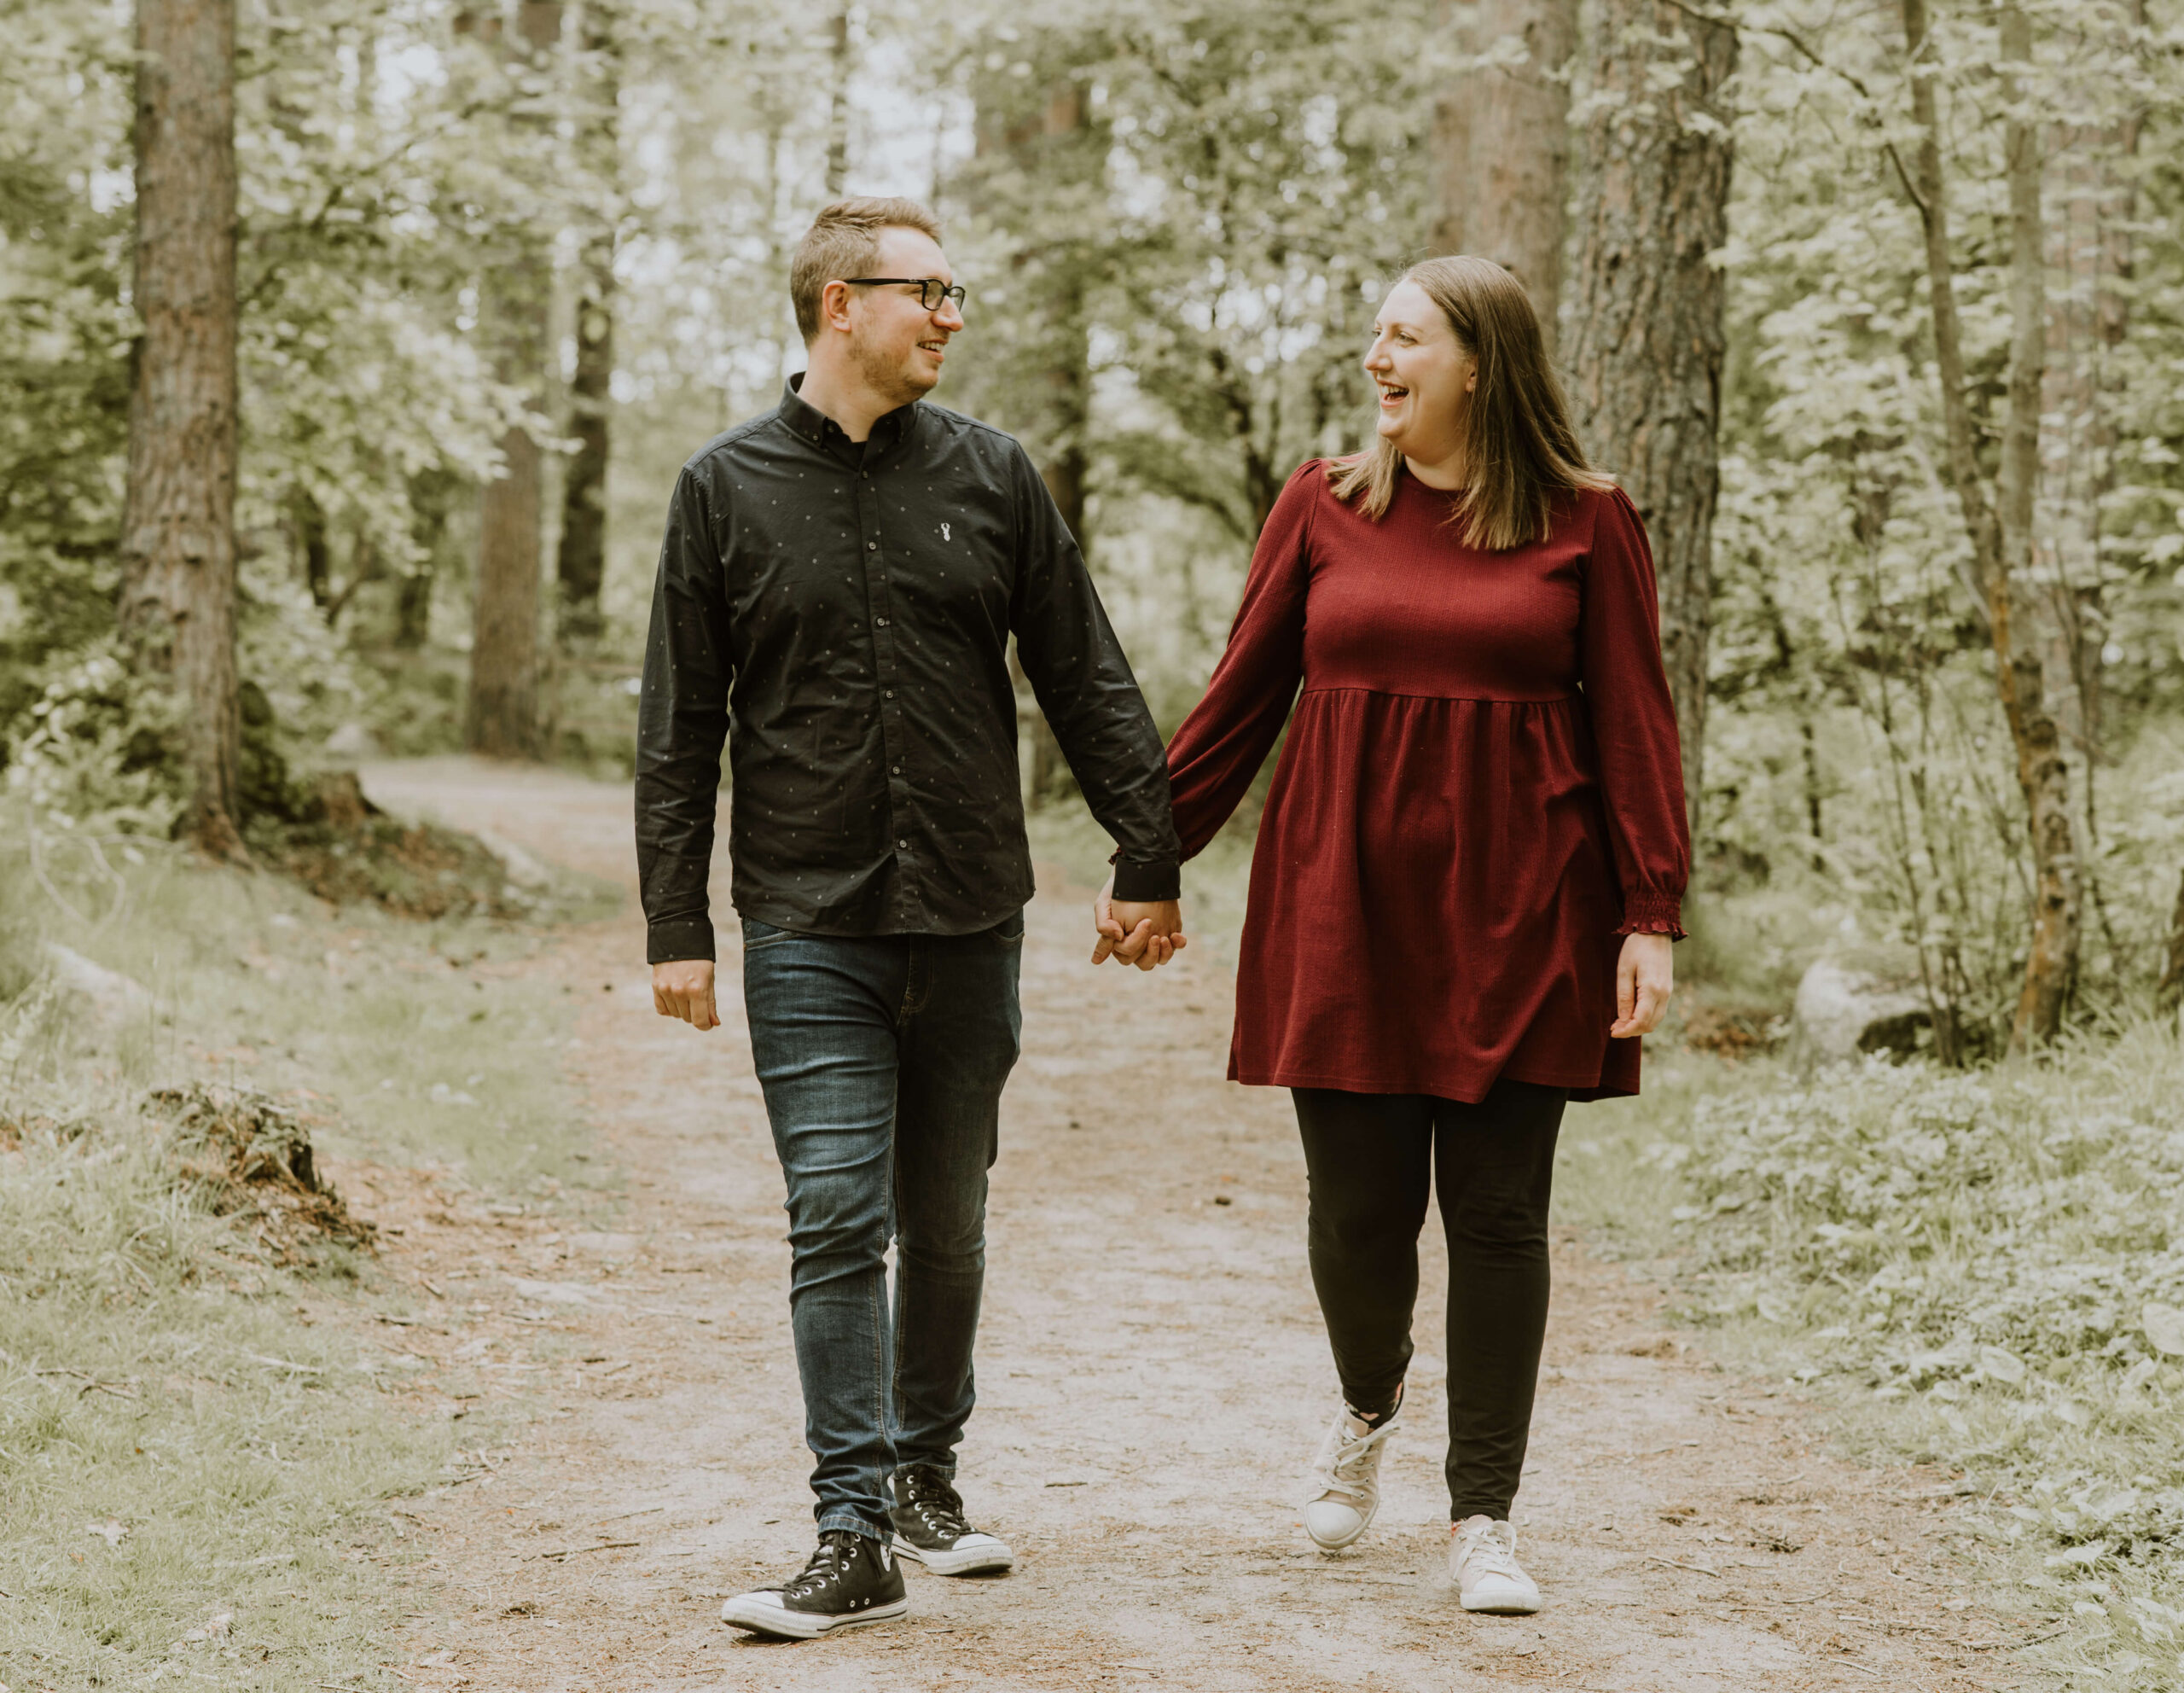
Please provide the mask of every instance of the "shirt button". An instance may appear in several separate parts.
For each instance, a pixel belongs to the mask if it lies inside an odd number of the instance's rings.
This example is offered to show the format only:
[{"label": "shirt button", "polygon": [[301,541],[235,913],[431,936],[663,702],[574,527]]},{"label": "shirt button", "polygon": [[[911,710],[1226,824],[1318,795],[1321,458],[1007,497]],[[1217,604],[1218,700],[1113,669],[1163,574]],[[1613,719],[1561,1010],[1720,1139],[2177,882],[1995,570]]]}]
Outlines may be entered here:
[{"label": "shirt button", "polygon": [[868,550],[877,550],[877,543],[874,541],[868,541]]},{"label": "shirt button", "polygon": [[908,850],[909,845],[907,839],[899,839],[897,843],[899,850]]},{"label": "shirt button", "polygon": [[886,699],[891,700],[895,697],[893,690],[884,690],[883,696]]},{"label": "shirt button", "polygon": [[882,617],[875,619],[875,625],[882,628],[888,626],[888,619]]},{"label": "shirt button", "polygon": [[891,771],[891,774],[899,777],[902,772],[900,766],[893,766]]}]

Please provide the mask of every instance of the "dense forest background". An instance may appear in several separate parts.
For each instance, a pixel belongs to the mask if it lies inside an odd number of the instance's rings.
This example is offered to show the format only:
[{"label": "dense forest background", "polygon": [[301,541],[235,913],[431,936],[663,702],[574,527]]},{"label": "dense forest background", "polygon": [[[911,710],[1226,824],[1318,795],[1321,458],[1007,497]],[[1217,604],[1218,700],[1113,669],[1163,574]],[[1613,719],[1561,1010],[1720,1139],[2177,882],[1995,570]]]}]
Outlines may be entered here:
[{"label": "dense forest background", "polygon": [[[231,22],[234,401],[232,682],[162,652],[154,457],[200,448],[145,400],[131,518],[131,396],[147,393],[137,152],[148,142],[128,7],[13,3],[0,88],[0,757],[47,829],[205,832],[204,792],[245,839],[300,815],[298,783],[363,751],[455,748],[616,767],[629,759],[634,666],[659,512],[676,465],[710,434],[765,407],[801,357],[785,299],[785,258],[814,208],[840,191],[909,192],[939,205],[973,310],[942,399],[1022,433],[1080,532],[1162,719],[1185,711],[1217,657],[1259,519],[1298,460],[1356,447],[1368,422],[1356,358],[1379,293],[1409,259],[1467,245],[1511,262],[1549,311],[1591,447],[1647,510],[1692,775],[1707,960],[1759,1009],[1829,947],[1917,983],[1923,1044],[1959,1063],[2175,999],[2184,800],[2180,761],[2180,293],[2173,24],[2133,3],[1947,9],[1770,2],[1720,12],[1658,4],[1143,5],[1085,20],[1075,8],[674,3],[243,3]],[[1033,719],[1024,765],[1035,802],[1068,783]],[[177,177],[178,218],[218,224],[218,195]],[[191,751],[228,716],[236,751]]]},{"label": "dense forest background", "polygon": [[[1692,1312],[1754,1333],[1788,1379],[1892,1408],[1884,1443],[2013,1486],[1992,1539],[2114,1685],[2175,1686],[2184,1527],[2184,1212],[2177,1015],[2184,983],[2184,20],[2169,0],[1127,0],[1094,9],[1037,0],[0,0],[0,1080],[61,1087],[93,1062],[53,1030],[52,945],[120,947],[152,864],[292,872],[318,893],[442,911],[426,880],[484,848],[439,838],[383,874],[354,766],[378,756],[459,751],[625,775],[654,549],[675,470],[709,436],[768,407],[802,358],[786,294],[787,258],[817,207],[844,193],[909,193],[939,208],[968,318],[937,399],[1022,435],[1077,533],[1164,727],[1188,710],[1219,654],[1259,523],[1298,461],[1358,448],[1372,422],[1359,361],[1380,294],[1414,259],[1467,250],[1507,263],[1542,304],[1589,451],[1633,493],[1653,537],[1698,852],[1680,997],[1644,1102],[1567,1152],[1632,1207],[1674,1235]],[[1021,765],[1045,851],[1083,827],[1065,766],[1025,695]],[[1188,885],[1194,923],[1232,913],[1250,807]],[[247,915],[256,897],[201,882],[192,909]]]}]

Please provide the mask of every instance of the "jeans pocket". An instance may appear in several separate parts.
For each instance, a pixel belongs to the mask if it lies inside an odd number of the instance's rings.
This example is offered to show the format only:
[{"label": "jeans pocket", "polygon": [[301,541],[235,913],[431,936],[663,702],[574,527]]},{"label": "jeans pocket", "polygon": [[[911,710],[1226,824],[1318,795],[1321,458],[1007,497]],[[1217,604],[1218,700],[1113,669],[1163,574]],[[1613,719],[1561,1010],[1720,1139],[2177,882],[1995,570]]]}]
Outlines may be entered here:
[{"label": "jeans pocket", "polygon": [[795,932],[775,927],[754,919],[746,917],[741,919],[743,948],[746,952],[795,938]]},{"label": "jeans pocket", "polygon": [[998,945],[1010,947],[1019,946],[1025,938],[1026,926],[1024,912],[1019,910],[986,932]]}]

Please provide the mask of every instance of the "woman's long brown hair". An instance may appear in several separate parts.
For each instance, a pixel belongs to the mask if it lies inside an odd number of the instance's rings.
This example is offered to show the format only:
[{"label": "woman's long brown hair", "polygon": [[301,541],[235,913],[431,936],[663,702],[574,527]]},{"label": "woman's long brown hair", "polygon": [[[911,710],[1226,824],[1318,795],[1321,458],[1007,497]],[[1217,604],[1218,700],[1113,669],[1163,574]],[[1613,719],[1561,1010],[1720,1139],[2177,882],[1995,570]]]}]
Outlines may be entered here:
[{"label": "woman's long brown hair", "polygon": [[[1428,259],[1411,267],[1401,280],[1415,282],[1442,311],[1463,350],[1477,362],[1478,379],[1461,422],[1469,486],[1452,497],[1451,518],[1467,546],[1499,551],[1548,538],[1556,505],[1571,492],[1612,487],[1612,479],[1589,467],[1570,420],[1566,399],[1546,354],[1538,320],[1528,294],[1507,271],[1489,260],[1466,255]],[[1403,454],[1383,437],[1365,452],[1333,463],[1327,471],[1337,498],[1359,501],[1360,509],[1376,521],[1385,515],[1405,468]]]}]

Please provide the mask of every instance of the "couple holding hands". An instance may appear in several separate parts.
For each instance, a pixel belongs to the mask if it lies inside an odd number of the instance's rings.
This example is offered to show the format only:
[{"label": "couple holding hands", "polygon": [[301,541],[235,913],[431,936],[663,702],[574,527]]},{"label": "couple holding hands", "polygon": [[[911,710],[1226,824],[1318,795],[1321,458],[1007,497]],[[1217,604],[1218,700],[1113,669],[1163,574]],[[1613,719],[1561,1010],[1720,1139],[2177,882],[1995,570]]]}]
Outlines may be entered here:
[{"label": "couple holding hands", "polygon": [[1525,1457],[1548,1300],[1548,1209],[1565,1104],[1636,1091],[1640,1042],[1664,1009],[1689,856],[1676,724],[1659,652],[1653,567],[1639,513],[1583,456],[1527,294],[1500,266],[1471,257],[1426,259],[1385,296],[1363,365],[1378,390],[1377,441],[1361,455],[1299,466],[1264,523],[1228,644],[1203,699],[1164,749],[1079,552],[1035,468],[1011,436],[925,402],[965,317],[932,213],[904,200],[847,200],[826,207],[796,250],[790,292],[810,360],[775,409],[716,438],[683,467],[669,513],[644,662],[636,831],[657,1009],[706,1030],[717,1026],[708,884],[723,743],[732,755],[730,850],[752,1050],[787,1187],[792,1320],[816,1498],[817,1550],[793,1580],[729,1600],[724,1621],[768,1635],[805,1638],[905,1614],[901,1557],[945,1575],[1008,1568],[1009,1547],[967,1520],[954,1456],[972,1409],[987,1184],[1003,1085],[1019,1050],[1019,966],[1032,880],[1022,816],[1008,637],[1090,809],[1118,847],[1096,904],[1095,956],[1153,969],[1183,947],[1178,867],[1222,828],[1289,724],[1258,835],[1240,956],[1231,1079],[1292,1090],[1310,1178],[1309,1256],[1341,1397],[1309,1471],[1304,1526],[1324,1551],[1351,1545],[1374,1516],[1381,1452],[1402,1422],[1420,1228],[1436,1193],[1449,1255],[1447,1356],[1451,1574],[1466,1611],[1526,1614],[1542,1603],[1507,1521]]}]

